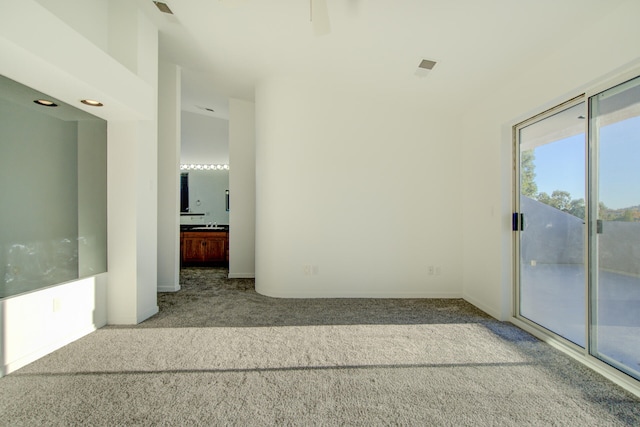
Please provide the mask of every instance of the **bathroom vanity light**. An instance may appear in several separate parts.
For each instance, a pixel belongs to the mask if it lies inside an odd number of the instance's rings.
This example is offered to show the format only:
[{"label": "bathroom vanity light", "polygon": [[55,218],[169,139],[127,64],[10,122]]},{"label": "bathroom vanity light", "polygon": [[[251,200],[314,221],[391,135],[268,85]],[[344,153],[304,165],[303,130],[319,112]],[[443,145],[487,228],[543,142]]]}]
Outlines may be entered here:
[{"label": "bathroom vanity light", "polygon": [[229,164],[180,164],[180,170],[229,170]]}]

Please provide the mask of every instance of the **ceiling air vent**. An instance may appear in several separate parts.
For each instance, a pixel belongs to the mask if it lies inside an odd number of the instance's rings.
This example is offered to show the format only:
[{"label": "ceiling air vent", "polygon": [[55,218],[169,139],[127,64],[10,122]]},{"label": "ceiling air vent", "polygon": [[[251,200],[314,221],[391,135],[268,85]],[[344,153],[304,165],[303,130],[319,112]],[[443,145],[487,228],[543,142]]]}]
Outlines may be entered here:
[{"label": "ceiling air vent", "polygon": [[173,14],[173,13],[167,4],[159,1],[152,1],[161,12],[169,14]]},{"label": "ceiling air vent", "polygon": [[432,70],[436,64],[436,62],[434,61],[423,59],[419,65],[419,69],[420,68],[428,70]]},{"label": "ceiling air vent", "polygon": [[421,78],[427,76],[435,66],[436,65],[436,61],[429,60],[425,59],[422,59],[415,73],[416,76]]}]

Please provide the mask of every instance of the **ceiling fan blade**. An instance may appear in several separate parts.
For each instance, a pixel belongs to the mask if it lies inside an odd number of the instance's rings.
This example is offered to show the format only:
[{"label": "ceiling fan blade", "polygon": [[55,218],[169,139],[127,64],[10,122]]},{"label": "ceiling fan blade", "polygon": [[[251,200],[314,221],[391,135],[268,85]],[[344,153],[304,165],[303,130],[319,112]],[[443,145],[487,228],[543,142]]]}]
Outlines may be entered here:
[{"label": "ceiling fan blade", "polygon": [[315,35],[324,35],[329,34],[331,30],[328,11],[327,2],[326,0],[310,0],[311,15],[311,19],[313,30]]}]

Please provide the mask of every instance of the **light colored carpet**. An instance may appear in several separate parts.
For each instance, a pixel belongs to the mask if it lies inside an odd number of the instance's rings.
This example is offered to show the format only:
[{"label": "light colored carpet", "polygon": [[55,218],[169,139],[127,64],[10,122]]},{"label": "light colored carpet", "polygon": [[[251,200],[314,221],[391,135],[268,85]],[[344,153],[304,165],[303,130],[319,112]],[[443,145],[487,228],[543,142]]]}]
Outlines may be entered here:
[{"label": "light colored carpet", "polygon": [[0,380],[0,426],[83,425],[227,425],[250,426],[281,425],[347,425],[494,426],[551,425],[608,426],[640,424],[640,400],[512,325],[496,321],[462,300],[374,299],[323,299],[305,300],[273,299],[256,294],[251,280],[227,280],[224,269],[190,269],[183,271],[181,292],[159,295],[160,314],[135,327],[106,327]]}]

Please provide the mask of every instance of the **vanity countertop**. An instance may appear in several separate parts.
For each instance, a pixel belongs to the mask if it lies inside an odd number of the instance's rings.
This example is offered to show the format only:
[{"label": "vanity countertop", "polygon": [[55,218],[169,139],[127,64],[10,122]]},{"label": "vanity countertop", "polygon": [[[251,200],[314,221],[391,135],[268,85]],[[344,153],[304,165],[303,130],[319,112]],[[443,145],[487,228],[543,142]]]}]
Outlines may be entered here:
[{"label": "vanity countertop", "polygon": [[205,232],[228,232],[229,226],[225,224],[214,226],[210,227],[204,224],[180,224],[180,232],[188,231]]}]

